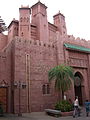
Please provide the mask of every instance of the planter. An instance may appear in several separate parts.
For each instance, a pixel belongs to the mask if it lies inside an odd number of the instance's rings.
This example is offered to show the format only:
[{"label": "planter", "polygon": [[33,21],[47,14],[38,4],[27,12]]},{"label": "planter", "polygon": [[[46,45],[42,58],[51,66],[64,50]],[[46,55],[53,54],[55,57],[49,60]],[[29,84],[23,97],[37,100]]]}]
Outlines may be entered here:
[{"label": "planter", "polygon": [[72,116],[73,115],[73,111],[69,111],[71,112],[61,112],[61,116]]}]

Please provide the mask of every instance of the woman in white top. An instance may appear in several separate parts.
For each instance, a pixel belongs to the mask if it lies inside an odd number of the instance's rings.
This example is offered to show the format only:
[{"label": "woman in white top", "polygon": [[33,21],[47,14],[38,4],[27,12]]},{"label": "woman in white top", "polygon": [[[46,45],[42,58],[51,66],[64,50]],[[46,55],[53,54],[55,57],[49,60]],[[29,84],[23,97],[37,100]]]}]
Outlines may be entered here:
[{"label": "woman in white top", "polygon": [[77,107],[79,106],[78,98],[76,98],[76,100],[74,102],[74,106]]},{"label": "woman in white top", "polygon": [[77,97],[74,102],[74,108],[73,117],[77,116],[76,115],[80,116],[79,106],[79,102]]}]

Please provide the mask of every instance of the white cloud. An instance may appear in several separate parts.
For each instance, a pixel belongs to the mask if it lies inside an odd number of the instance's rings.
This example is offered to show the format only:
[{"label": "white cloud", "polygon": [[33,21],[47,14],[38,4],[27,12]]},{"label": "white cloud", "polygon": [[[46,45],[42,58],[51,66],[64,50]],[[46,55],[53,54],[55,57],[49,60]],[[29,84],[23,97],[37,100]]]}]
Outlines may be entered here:
[{"label": "white cloud", "polygon": [[[89,2],[90,0],[40,0],[43,3],[48,7],[47,10],[48,16],[48,20],[51,22],[53,22],[53,15],[55,15],[59,10],[64,14],[66,18],[66,22],[68,34],[72,34],[76,36],[77,37],[79,37],[87,39],[87,40],[90,39],[90,31],[89,33],[90,25],[90,9],[89,5],[90,7],[90,2]],[[0,4],[0,16],[3,18],[7,25],[11,22],[13,18],[19,19],[19,7],[21,7],[21,5],[29,5],[30,7],[38,1],[38,0],[2,0]]]}]

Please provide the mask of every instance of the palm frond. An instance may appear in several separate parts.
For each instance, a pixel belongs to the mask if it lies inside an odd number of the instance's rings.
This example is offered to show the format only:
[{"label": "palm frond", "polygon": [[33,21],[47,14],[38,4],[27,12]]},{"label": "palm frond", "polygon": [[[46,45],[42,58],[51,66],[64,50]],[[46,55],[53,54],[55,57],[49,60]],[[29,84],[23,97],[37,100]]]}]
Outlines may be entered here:
[{"label": "palm frond", "polygon": [[48,73],[49,81],[55,80],[55,89],[60,90],[58,91],[62,90],[63,92],[69,89],[72,83],[71,80],[74,80],[74,76],[73,72],[74,72],[72,68],[72,67],[64,65],[65,64],[60,64],[62,65],[59,65],[51,69]]}]

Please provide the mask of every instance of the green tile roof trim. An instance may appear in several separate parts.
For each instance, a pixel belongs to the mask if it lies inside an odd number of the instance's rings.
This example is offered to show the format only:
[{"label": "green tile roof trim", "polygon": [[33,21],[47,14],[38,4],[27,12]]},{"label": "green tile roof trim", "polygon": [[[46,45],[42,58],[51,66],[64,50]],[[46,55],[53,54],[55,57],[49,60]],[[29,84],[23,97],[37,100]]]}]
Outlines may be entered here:
[{"label": "green tile roof trim", "polygon": [[67,48],[68,48],[80,51],[86,52],[90,52],[90,48],[86,48],[81,46],[71,44],[65,43],[64,42],[64,46]]}]

